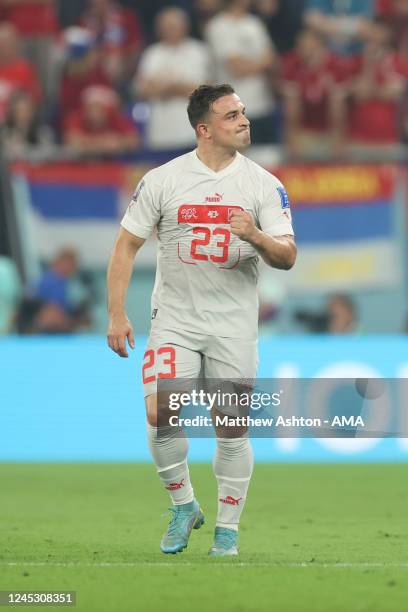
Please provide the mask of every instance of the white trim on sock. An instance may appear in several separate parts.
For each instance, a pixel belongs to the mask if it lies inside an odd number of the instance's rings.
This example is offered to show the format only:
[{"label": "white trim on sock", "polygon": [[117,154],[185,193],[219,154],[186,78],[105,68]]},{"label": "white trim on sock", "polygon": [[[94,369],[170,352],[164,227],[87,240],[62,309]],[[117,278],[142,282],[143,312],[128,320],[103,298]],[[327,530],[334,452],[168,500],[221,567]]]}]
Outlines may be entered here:
[{"label": "white trim on sock", "polygon": [[191,503],[195,498],[193,489],[191,489],[191,500],[190,498],[190,494],[187,498],[187,501],[185,501],[177,503],[172,500],[172,504],[173,506],[184,505],[187,503]]},{"label": "white trim on sock", "polygon": [[186,461],[184,458],[184,460],[175,464],[168,466],[162,468],[157,466],[156,467],[158,473],[166,471],[180,466],[187,462]]},{"label": "white trim on sock", "polygon": [[239,478],[230,477],[214,473],[214,474],[217,479],[219,478],[225,480],[233,481],[237,482],[241,482],[250,481],[251,479],[251,477]]},{"label": "white trim on sock", "polygon": [[217,521],[216,523],[216,527],[227,528],[235,531],[238,532],[238,524],[233,524],[221,523]]}]

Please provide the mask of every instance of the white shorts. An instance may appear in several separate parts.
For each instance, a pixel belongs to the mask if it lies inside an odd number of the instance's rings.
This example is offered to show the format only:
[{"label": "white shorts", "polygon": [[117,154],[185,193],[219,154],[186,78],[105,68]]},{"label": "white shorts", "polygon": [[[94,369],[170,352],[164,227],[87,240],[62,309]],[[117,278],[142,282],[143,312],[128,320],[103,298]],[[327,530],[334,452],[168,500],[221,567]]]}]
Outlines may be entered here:
[{"label": "white shorts", "polygon": [[173,329],[153,329],[150,335],[144,356],[142,371],[142,377],[145,397],[157,392],[157,379],[174,379],[197,378],[202,377],[206,379],[229,379],[251,380],[255,379],[258,363],[257,339],[226,338]]}]

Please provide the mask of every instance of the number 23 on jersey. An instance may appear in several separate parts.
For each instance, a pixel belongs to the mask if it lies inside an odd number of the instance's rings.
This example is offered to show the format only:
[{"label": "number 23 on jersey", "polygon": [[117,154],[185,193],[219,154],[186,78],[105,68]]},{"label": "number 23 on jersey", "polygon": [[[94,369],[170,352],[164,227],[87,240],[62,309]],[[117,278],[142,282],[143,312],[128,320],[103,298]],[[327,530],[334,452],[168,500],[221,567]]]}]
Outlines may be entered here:
[{"label": "number 23 on jersey", "polygon": [[[240,255],[239,248],[233,257],[234,261],[230,261],[231,253],[231,232],[225,225],[229,224],[231,211],[235,209],[242,210],[240,206],[219,206],[184,204],[178,209],[178,223],[193,226],[191,231],[192,235],[187,245],[178,243],[178,255],[181,262],[186,264],[195,265],[199,262],[210,262],[217,264],[232,263],[232,266],[218,266],[226,269],[235,267],[239,261]],[[221,225],[225,227],[213,227]]]}]

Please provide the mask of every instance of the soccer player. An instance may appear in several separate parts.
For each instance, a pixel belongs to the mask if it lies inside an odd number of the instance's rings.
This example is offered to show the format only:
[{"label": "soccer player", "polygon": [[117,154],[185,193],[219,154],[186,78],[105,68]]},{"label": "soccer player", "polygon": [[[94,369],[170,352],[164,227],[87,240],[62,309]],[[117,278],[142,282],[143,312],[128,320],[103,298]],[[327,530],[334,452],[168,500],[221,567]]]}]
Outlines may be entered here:
[{"label": "soccer player", "polygon": [[[207,379],[255,379],[257,364],[257,331],[258,307],[256,290],[258,254],[272,267],[288,270],[294,265],[296,254],[288,197],[282,184],[275,177],[240,153],[250,144],[250,126],[243,103],[230,85],[201,85],[190,96],[187,113],[197,137],[196,149],[148,172],[138,185],[123,220],[108,268],[109,347],[121,357],[128,357],[126,340],[133,349],[134,338],[131,324],[125,312],[125,298],[135,256],[156,226],[159,240],[156,280],[152,298],[152,327],[143,365],[143,377],[149,445],[160,479],[172,498],[172,518],[160,544],[163,553],[175,553],[186,548],[192,528],[199,528],[204,522],[203,512],[194,496],[187,463],[188,442],[173,426],[158,427],[157,378],[197,378],[201,371]],[[218,485],[218,511],[213,545],[209,554],[215,556],[236,555],[238,528],[253,468],[253,455],[247,435],[223,437],[219,435],[213,466]]]}]

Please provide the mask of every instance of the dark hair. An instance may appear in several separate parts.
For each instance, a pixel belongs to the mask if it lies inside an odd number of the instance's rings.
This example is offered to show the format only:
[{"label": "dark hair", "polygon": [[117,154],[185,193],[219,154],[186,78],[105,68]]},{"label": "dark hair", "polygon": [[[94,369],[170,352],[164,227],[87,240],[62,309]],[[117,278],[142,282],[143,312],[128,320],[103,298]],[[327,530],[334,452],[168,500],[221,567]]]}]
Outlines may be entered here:
[{"label": "dark hair", "polygon": [[[32,96],[24,90],[18,89],[11,95],[6,112],[4,127],[11,132],[19,129],[16,123],[14,114],[16,105],[21,99],[25,100],[26,99],[33,102]],[[26,134],[25,137],[27,143],[32,145],[39,144],[39,140],[40,126],[38,109],[33,106],[33,115]]]},{"label": "dark hair", "polygon": [[238,0],[222,0],[221,3],[221,10],[229,8],[230,6],[235,4]]},{"label": "dark hair", "polygon": [[213,103],[221,97],[228,95],[234,94],[235,91],[230,84],[222,84],[220,85],[201,85],[193,91],[189,98],[189,103],[187,109],[188,117],[191,125],[195,130],[198,123],[203,120],[210,110]]}]

